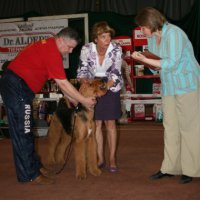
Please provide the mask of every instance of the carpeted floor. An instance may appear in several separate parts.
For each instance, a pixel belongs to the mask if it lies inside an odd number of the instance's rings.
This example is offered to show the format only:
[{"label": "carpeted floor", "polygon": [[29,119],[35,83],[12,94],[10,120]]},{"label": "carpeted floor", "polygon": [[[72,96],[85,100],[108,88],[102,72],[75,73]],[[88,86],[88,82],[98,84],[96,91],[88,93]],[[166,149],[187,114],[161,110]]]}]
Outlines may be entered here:
[{"label": "carpeted floor", "polygon": [[[10,139],[6,139],[0,140],[0,199],[5,200],[200,200],[200,178],[195,178],[191,183],[183,185],[179,183],[179,176],[155,181],[150,180],[149,176],[159,170],[163,156],[163,129],[162,124],[153,122],[135,122],[130,124],[118,126],[119,137],[118,154],[118,163],[120,171],[117,173],[110,173],[105,169],[100,177],[95,177],[89,174],[86,180],[76,180],[75,175],[73,151],[63,171],[55,177],[55,185],[43,186],[34,185],[30,183],[22,184],[17,182],[16,178]],[[46,149],[46,137],[39,137],[36,141],[36,147],[43,161],[45,157]]]}]

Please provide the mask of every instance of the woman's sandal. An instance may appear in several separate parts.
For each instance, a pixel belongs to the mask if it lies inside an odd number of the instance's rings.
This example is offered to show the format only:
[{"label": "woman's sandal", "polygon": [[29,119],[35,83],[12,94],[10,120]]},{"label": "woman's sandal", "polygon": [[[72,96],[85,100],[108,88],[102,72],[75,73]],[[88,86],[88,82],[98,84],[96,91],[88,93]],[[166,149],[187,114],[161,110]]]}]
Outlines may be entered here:
[{"label": "woman's sandal", "polygon": [[104,169],[106,166],[107,165],[103,162],[104,163],[98,164],[98,168],[100,169]]},{"label": "woman's sandal", "polygon": [[110,167],[109,170],[109,172],[114,173],[118,172],[120,170],[116,167]]}]

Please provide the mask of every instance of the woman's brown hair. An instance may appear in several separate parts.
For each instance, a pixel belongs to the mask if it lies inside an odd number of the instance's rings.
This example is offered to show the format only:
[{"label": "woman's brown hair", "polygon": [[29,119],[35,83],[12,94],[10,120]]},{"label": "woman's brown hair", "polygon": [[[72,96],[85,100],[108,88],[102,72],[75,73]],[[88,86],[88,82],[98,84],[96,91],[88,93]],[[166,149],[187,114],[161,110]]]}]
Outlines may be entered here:
[{"label": "woman's brown hair", "polygon": [[112,38],[115,34],[115,33],[114,29],[111,28],[106,21],[100,21],[102,22],[95,23],[93,26],[91,35],[92,37],[92,41],[95,42],[95,40],[98,36],[99,35],[103,34],[104,33],[110,33],[110,34]]},{"label": "woman's brown hair", "polygon": [[135,23],[140,26],[144,26],[148,27],[151,31],[152,32],[156,32],[154,31],[161,30],[162,28],[164,23],[167,21],[165,17],[161,12],[154,8],[150,7],[145,7],[147,8],[142,9],[139,13],[135,18]]}]

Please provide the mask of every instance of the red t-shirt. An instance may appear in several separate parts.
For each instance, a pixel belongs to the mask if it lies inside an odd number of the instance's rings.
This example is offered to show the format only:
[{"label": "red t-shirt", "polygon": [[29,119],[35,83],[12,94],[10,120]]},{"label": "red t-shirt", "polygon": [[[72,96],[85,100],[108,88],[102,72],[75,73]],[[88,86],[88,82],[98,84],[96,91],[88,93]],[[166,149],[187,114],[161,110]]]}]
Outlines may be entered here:
[{"label": "red t-shirt", "polygon": [[10,63],[8,68],[14,72],[25,81],[30,88],[34,93],[38,93],[43,87],[45,83],[48,79],[66,79],[66,75],[64,69],[62,57],[56,45],[55,38],[52,37],[45,40],[43,40],[33,43],[29,45],[18,54],[14,60]]}]

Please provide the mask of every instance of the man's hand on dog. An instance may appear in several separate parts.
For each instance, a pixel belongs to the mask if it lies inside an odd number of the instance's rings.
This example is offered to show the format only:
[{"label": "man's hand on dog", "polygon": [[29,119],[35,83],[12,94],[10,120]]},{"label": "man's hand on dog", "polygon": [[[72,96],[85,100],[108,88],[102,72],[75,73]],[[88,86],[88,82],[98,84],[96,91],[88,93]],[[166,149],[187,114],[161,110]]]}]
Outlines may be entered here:
[{"label": "man's hand on dog", "polygon": [[84,102],[81,103],[88,109],[91,110],[93,110],[96,103],[97,103],[96,98],[97,97],[89,97],[85,98]]},{"label": "man's hand on dog", "polygon": [[65,96],[70,102],[71,103],[76,107],[78,105],[78,101],[73,98],[72,98],[69,96],[65,95]]}]

